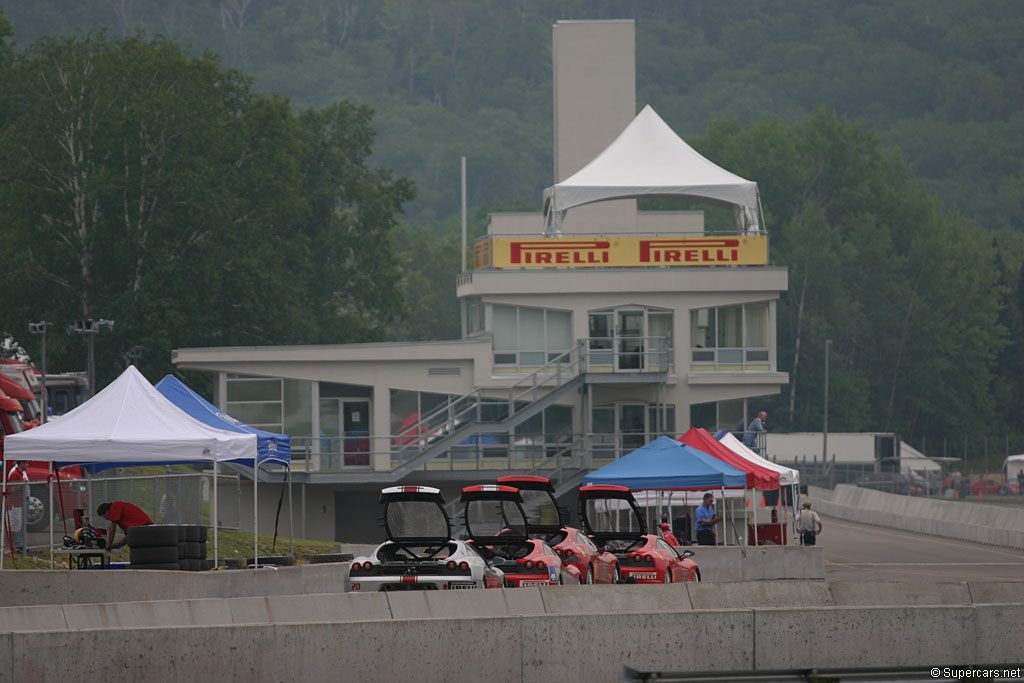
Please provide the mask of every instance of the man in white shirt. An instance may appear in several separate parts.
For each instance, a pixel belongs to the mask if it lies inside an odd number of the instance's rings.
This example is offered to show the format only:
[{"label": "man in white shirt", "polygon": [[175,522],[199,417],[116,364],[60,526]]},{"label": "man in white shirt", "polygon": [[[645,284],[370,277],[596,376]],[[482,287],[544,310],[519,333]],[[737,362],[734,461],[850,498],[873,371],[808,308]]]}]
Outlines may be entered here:
[{"label": "man in white shirt", "polygon": [[27,461],[17,461],[7,474],[7,482],[17,484],[8,487],[7,504],[8,508],[7,512],[13,539],[13,550],[17,552],[24,552],[25,546],[25,539],[27,503],[29,495],[29,478],[26,470],[28,465]]},{"label": "man in white shirt", "polygon": [[797,524],[801,534],[801,545],[812,546],[816,545],[816,536],[821,533],[822,527],[822,523],[818,514],[811,510],[811,501],[804,501],[802,505],[802,509],[797,518]]}]

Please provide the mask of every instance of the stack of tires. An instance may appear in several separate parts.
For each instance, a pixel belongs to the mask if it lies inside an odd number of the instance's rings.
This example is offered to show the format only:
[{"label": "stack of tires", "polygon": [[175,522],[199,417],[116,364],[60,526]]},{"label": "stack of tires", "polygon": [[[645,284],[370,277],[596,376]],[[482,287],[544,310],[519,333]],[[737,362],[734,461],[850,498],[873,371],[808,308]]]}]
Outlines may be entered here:
[{"label": "stack of tires", "polygon": [[130,527],[127,530],[127,542],[130,548],[130,569],[146,569],[179,570],[179,529],[178,525],[150,525]]},{"label": "stack of tires", "polygon": [[178,555],[179,569],[185,571],[204,571],[211,568],[207,565],[207,527],[196,525],[178,525]]},{"label": "stack of tires", "polygon": [[202,571],[210,568],[209,563],[206,559],[207,549],[206,542],[208,529],[204,526],[155,524],[142,526],[130,527],[127,534],[127,541],[130,548],[130,568],[194,571]]}]

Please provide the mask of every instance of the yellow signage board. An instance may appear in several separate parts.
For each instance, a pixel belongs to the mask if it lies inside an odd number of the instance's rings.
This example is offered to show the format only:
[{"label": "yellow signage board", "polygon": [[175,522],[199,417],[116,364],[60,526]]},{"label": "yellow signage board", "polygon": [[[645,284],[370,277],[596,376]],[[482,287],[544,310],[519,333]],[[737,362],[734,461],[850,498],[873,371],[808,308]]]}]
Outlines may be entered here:
[{"label": "yellow signage board", "polygon": [[475,244],[475,268],[521,268],[656,267],[733,265],[763,265],[767,263],[767,235],[734,235],[730,236],[637,236],[537,238],[493,238]]}]

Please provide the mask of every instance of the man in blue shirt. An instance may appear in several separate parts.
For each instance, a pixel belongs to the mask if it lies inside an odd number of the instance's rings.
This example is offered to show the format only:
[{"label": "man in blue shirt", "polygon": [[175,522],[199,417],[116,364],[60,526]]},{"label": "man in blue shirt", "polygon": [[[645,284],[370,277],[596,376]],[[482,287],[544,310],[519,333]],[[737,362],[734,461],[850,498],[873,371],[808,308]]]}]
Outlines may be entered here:
[{"label": "man in blue shirt", "polygon": [[706,493],[703,498],[703,502],[696,510],[696,536],[698,544],[711,546],[715,545],[714,525],[721,521],[722,517],[715,512],[713,505],[713,495],[710,493]]}]

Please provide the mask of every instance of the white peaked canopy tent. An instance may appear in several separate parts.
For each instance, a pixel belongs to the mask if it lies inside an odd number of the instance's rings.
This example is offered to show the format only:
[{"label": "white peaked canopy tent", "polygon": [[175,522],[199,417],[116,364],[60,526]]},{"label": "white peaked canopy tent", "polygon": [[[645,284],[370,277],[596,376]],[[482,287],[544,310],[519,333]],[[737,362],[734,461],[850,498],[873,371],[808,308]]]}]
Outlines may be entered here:
[{"label": "white peaked canopy tent", "polygon": [[544,191],[544,210],[548,232],[557,232],[567,210],[578,206],[607,200],[654,196],[674,196],[704,201],[734,208],[739,229],[752,233],[759,232],[759,201],[757,185],[721,168],[699,154],[678,136],[648,104],[610,145],[578,172]]},{"label": "white peaked canopy tent", "polygon": [[726,432],[719,440],[723,445],[741,457],[765,468],[779,473],[780,485],[785,486],[799,485],[799,471],[780,465],[760,456],[745,445],[731,433]]},{"label": "white peaked canopy tent", "polygon": [[[7,461],[25,460],[54,462],[62,465],[79,464],[84,466],[189,463],[215,463],[223,461],[252,462],[255,470],[257,456],[257,434],[232,432],[211,427],[190,416],[157,391],[134,366],[129,366],[121,376],[83,404],[56,420],[24,432],[5,437],[3,472],[7,471]],[[4,544],[0,539],[0,554]]]}]

